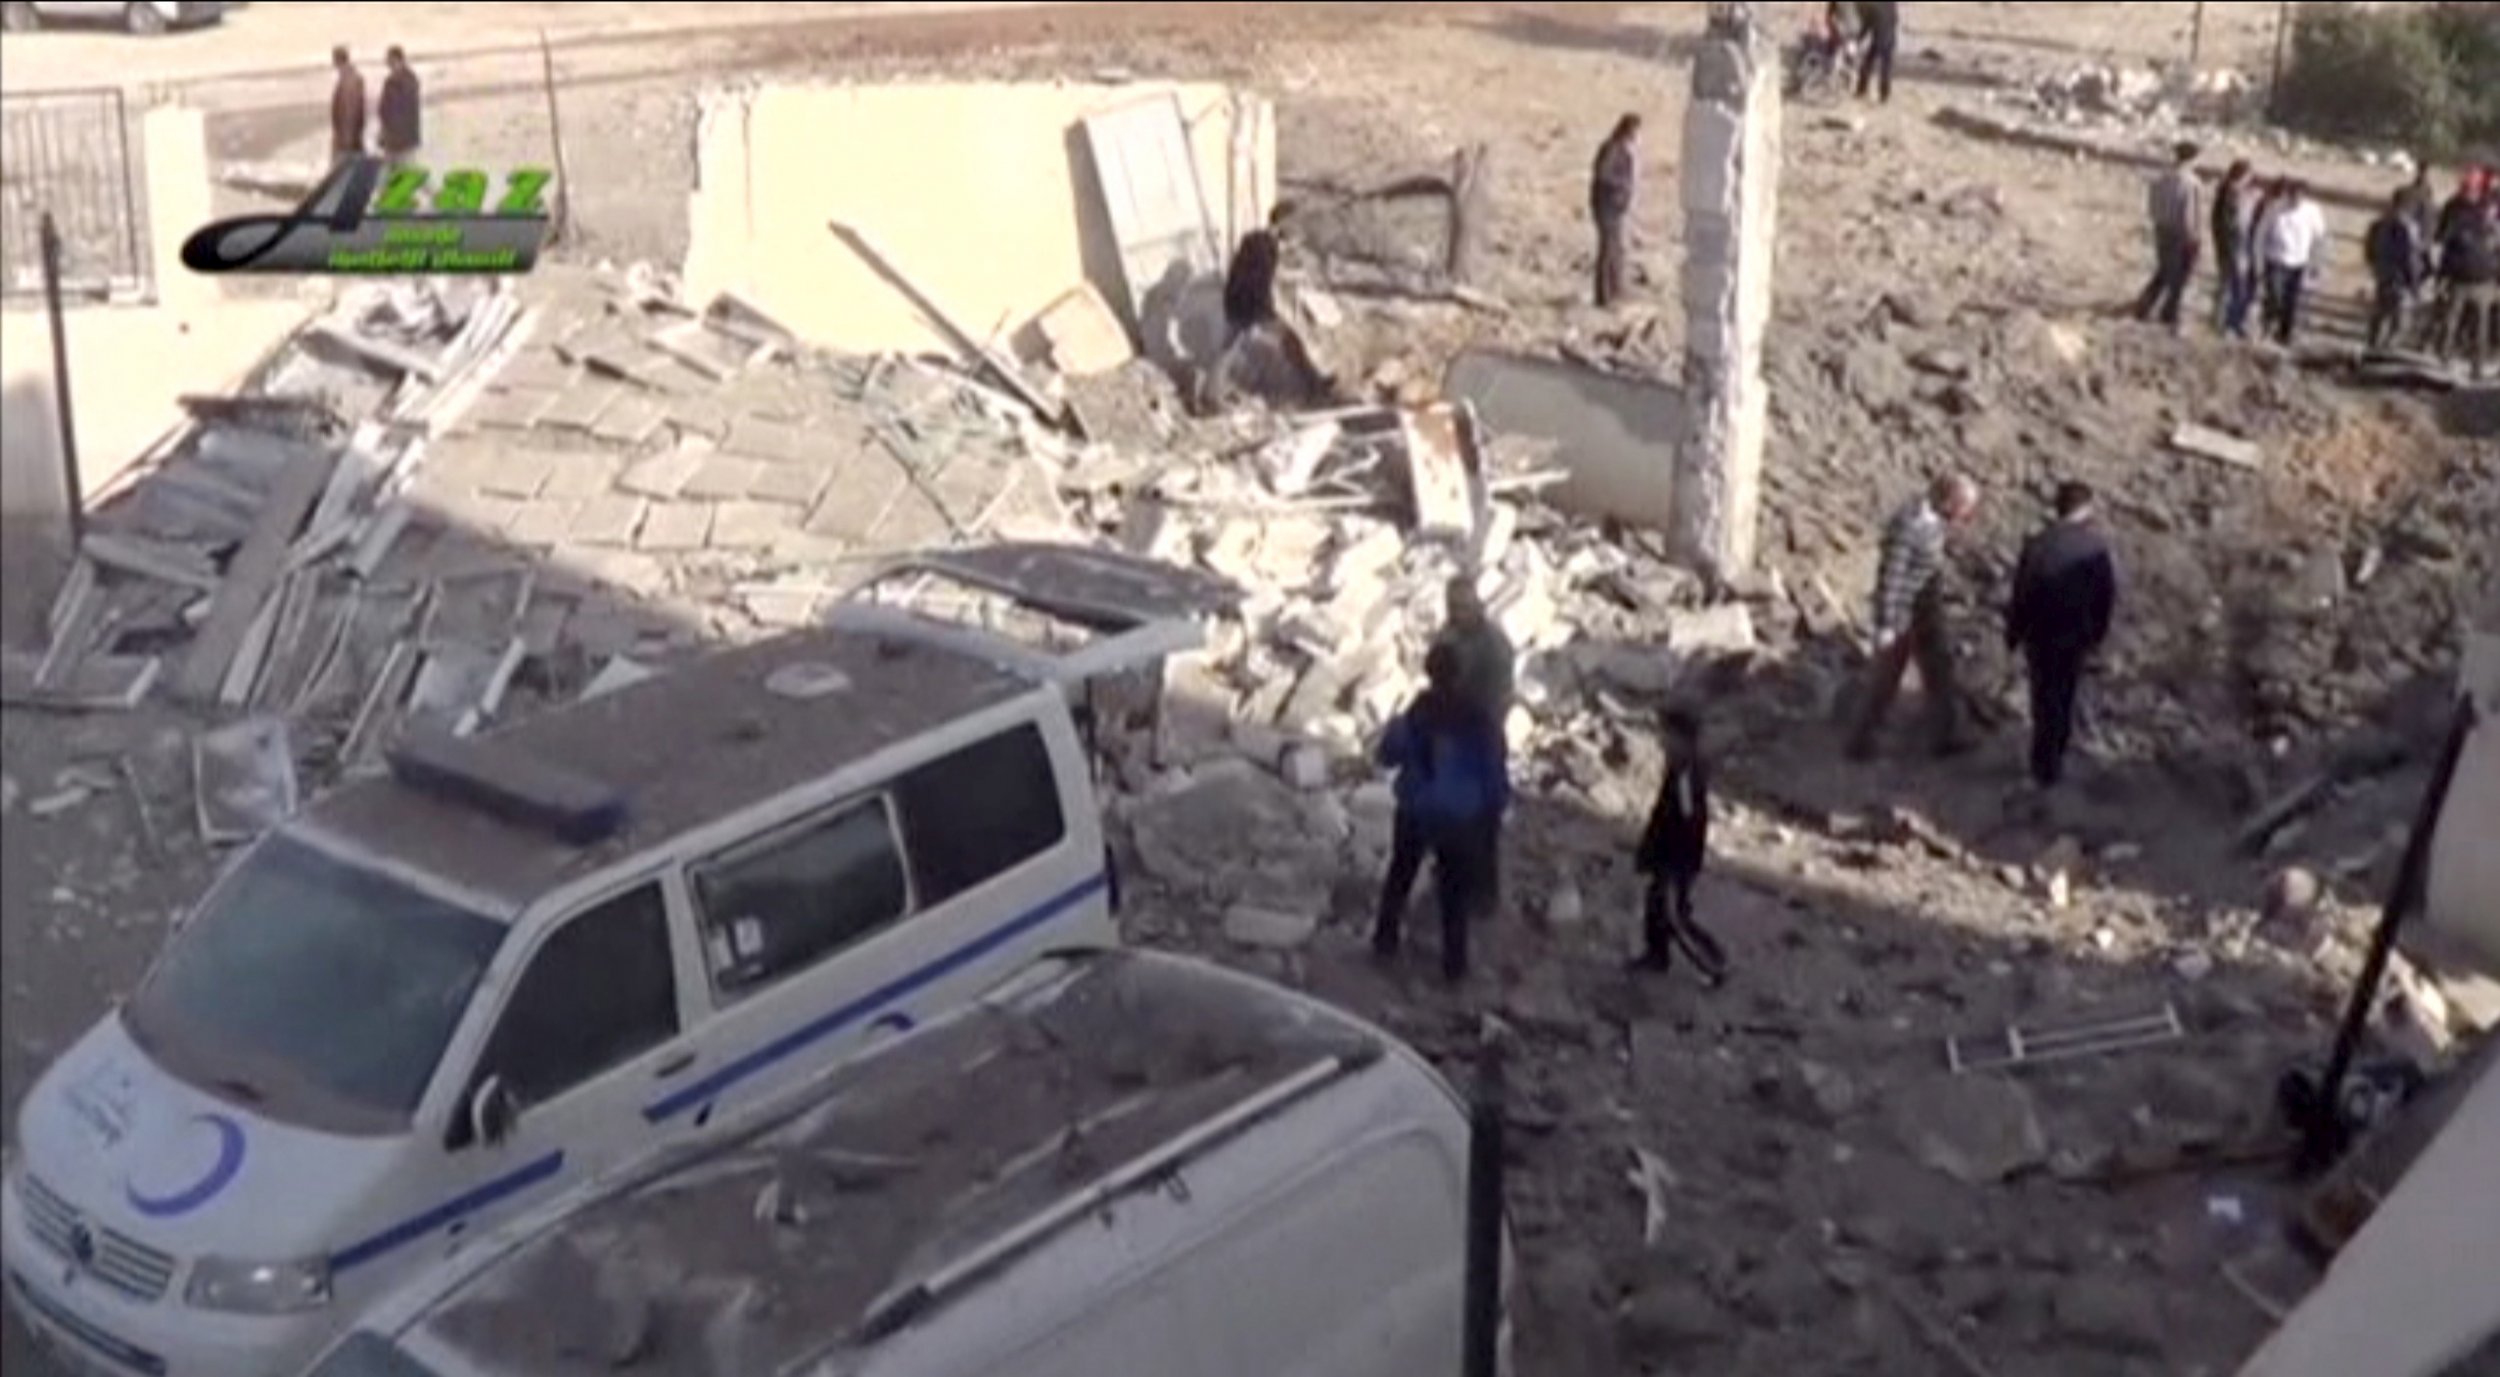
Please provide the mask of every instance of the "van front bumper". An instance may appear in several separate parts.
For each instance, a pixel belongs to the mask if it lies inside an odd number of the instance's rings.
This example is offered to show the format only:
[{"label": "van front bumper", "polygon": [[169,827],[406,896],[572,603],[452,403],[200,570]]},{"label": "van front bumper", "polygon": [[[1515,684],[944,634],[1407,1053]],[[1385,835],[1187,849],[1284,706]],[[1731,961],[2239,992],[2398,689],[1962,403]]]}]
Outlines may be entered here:
[{"label": "van front bumper", "polygon": [[202,1310],[183,1304],[177,1293],[151,1304],[134,1301],[79,1275],[73,1263],[37,1240],[29,1230],[16,1174],[0,1190],[0,1268],[9,1306],[42,1346],[78,1377],[264,1377],[298,1370],[328,1335],[330,1316],[325,1313],[276,1317],[240,1316]]}]

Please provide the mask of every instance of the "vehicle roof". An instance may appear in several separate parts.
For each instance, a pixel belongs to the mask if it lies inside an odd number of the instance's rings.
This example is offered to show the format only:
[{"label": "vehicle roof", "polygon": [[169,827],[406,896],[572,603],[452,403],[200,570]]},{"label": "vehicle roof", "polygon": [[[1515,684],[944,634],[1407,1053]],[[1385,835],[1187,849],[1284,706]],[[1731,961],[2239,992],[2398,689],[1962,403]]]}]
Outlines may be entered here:
[{"label": "vehicle roof", "polygon": [[1313,1000],[1191,960],[1129,949],[1069,959],[1071,975],[1036,994],[973,1005],[827,1077],[794,1108],[733,1141],[678,1158],[585,1204],[445,1294],[413,1329],[486,1371],[563,1376],[636,1372],[728,1377],[782,1371],[856,1350],[880,1304],[1226,1113],[1247,1114],[1316,1067],[1360,1068],[1384,1054],[1385,1038]]},{"label": "vehicle roof", "polygon": [[[545,713],[480,740],[615,787],[624,799],[622,827],[591,845],[579,845],[386,775],[357,782],[328,795],[290,829],[319,842],[368,853],[504,907],[507,920],[550,892],[626,856],[654,848],[817,780],[921,734],[1035,691],[1036,684],[999,664],[956,650],[858,631],[808,630],[719,653],[623,689]],[[830,668],[846,677],[849,686],[819,699],[793,698],[766,688],[775,673],[797,666]]]}]

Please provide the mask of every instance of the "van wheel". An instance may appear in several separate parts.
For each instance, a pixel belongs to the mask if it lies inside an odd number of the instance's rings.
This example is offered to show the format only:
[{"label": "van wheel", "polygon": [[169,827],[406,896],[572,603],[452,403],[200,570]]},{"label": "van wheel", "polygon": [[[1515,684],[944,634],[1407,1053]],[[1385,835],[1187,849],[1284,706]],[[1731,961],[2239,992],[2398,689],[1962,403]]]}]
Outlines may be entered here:
[{"label": "van wheel", "polygon": [[32,32],[41,27],[40,17],[34,5],[23,0],[10,0],[4,5],[0,5],[0,30],[13,33]]},{"label": "van wheel", "polygon": [[125,6],[124,15],[124,26],[127,32],[134,35],[151,36],[164,33],[168,27],[165,15],[156,5],[148,3],[132,3]]}]

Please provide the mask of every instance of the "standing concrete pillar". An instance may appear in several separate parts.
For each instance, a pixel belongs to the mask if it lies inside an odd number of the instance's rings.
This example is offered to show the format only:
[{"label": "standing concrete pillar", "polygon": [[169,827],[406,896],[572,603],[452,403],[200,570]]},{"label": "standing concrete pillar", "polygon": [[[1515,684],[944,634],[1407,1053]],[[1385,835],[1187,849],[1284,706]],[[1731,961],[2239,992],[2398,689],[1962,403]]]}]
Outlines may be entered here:
[{"label": "standing concrete pillar", "polygon": [[1683,142],[1682,175],[1685,253],[1682,284],[1687,330],[1683,375],[1689,422],[1675,462],[1672,535],[1679,559],[1727,577],[1747,572],[1755,559],[1763,458],[1770,424],[1762,348],[1771,317],[1780,155],[1781,85],[1777,48],[1756,21],[1750,4],[1713,3],[1704,41],[1696,54]]}]

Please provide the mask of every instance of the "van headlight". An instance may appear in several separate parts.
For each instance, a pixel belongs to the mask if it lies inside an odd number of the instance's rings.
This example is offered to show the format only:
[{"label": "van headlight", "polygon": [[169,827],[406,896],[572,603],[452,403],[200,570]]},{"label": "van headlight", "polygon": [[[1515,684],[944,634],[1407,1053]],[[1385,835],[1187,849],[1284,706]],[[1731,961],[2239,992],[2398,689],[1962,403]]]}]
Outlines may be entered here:
[{"label": "van headlight", "polygon": [[192,1268],[186,1291],[187,1301],[196,1308],[247,1315],[275,1315],[296,1313],[325,1307],[332,1299],[330,1269],[327,1258],[278,1262],[261,1262],[208,1257],[198,1260]]}]

